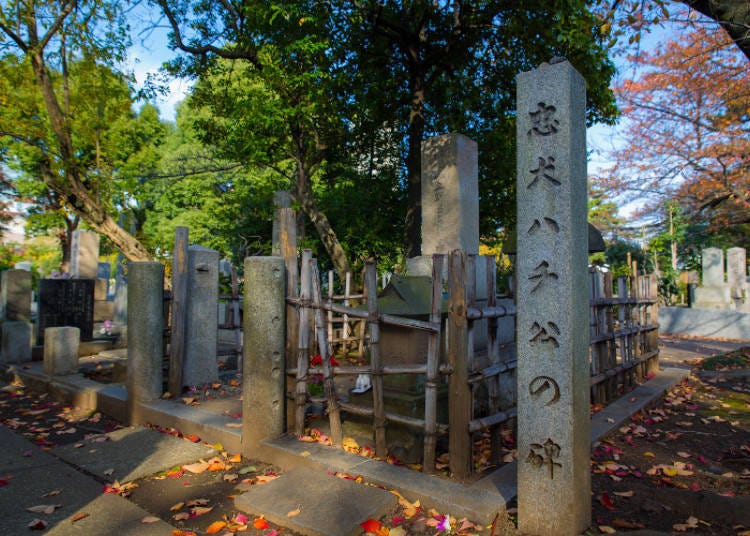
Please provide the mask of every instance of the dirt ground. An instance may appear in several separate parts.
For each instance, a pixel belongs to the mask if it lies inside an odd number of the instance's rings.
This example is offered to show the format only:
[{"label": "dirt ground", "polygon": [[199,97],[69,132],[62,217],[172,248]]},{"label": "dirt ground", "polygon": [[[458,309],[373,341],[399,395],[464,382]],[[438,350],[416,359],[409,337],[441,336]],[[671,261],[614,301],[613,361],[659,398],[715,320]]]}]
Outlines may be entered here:
[{"label": "dirt ground", "polygon": [[[599,442],[592,451],[592,527],[586,534],[619,533],[647,529],[669,534],[750,535],[750,384],[743,378],[726,377],[750,366],[750,348],[743,348],[717,358],[694,360],[691,378],[665,395],[663,399]],[[254,535],[294,534],[258,518],[248,518],[234,509],[233,497],[249,486],[260,485],[278,475],[278,469],[254,460],[241,459],[234,453],[223,452],[214,460],[206,460],[206,467],[180,467],[112,490],[103,483],[103,491],[118,492],[175,527],[175,535],[244,533]],[[112,431],[121,425],[101,414],[83,415],[43,394],[29,393],[18,387],[0,383],[0,422],[52,453],[57,446],[79,442],[84,436]],[[449,512],[427,511],[401,497],[398,508],[382,519],[369,521],[362,530],[381,535],[487,534],[496,536],[514,534],[512,523],[500,518],[491,526],[477,526],[469,520],[454,519]],[[180,436],[178,430],[162,430]],[[356,479],[358,475],[336,475]]]}]

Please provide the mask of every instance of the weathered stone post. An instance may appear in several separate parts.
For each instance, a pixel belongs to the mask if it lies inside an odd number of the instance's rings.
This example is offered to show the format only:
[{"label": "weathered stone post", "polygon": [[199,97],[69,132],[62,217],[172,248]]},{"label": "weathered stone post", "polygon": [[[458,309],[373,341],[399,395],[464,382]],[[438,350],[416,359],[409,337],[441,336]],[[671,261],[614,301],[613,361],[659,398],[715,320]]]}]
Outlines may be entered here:
[{"label": "weathered stone post", "polygon": [[244,294],[243,403],[242,454],[249,457],[257,456],[257,449],[261,441],[283,435],[285,428],[285,382],[286,368],[285,354],[286,332],[285,315],[286,309],[285,298],[286,280],[284,259],[280,257],[250,257],[245,259],[244,268],[246,285]]},{"label": "weathered stone post", "polygon": [[3,271],[0,275],[0,320],[29,322],[31,317],[32,275],[30,271],[15,269]]},{"label": "weathered stone post", "polygon": [[587,175],[586,166],[585,81],[566,60],[555,64],[543,64],[536,70],[520,74],[517,79],[517,127],[518,293],[517,334],[518,356],[518,489],[519,529],[525,533],[546,536],[579,534],[589,526],[591,506],[589,396],[589,317],[587,275]]},{"label": "weathered stone post", "polygon": [[218,381],[217,349],[218,337],[218,295],[219,279],[218,275],[219,257],[218,251],[199,246],[189,246],[188,251],[187,282],[187,300],[185,308],[185,340],[182,379],[182,386],[190,386]]},{"label": "weathered stone post", "polygon": [[128,291],[128,347],[127,382],[129,413],[131,424],[140,423],[139,403],[157,399],[162,395],[163,381],[162,361],[163,343],[163,287],[164,269],[162,264],[157,262],[130,262],[128,269],[129,286]]},{"label": "weathered stone post", "polygon": [[96,232],[80,230],[80,229],[73,232],[71,247],[71,259],[70,270],[71,274],[74,278],[93,279],[97,279],[98,269],[99,243],[99,236]]}]

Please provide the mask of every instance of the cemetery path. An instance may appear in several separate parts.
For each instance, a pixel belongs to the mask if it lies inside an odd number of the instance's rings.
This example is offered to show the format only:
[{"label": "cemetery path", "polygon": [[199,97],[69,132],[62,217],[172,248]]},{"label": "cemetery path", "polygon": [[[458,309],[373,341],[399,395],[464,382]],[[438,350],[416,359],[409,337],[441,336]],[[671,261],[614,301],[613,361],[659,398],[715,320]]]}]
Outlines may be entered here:
[{"label": "cemetery path", "polygon": [[[750,377],[731,370],[708,371],[697,368],[700,363],[713,369],[750,368],[750,351],[746,348],[726,354],[720,361],[706,357],[738,347],[738,343],[666,337],[662,339],[663,360],[673,366],[694,366],[692,376],[647,410],[632,417],[628,423],[601,440],[592,451],[592,488],[594,492],[591,535],[604,533],[667,534],[750,535]],[[237,511],[233,497],[252,487],[272,480],[281,473],[266,464],[242,458],[219,449],[216,459],[178,467],[136,481],[137,487],[122,483],[119,491],[143,512],[170,524],[176,535],[224,533],[245,529],[249,535],[295,534],[291,530],[274,525],[259,516],[243,514]],[[60,446],[75,446],[88,435],[119,429],[121,424],[100,414],[82,415],[42,394],[28,393],[16,386],[0,384],[0,424],[52,453]],[[500,519],[494,527],[481,530],[467,521],[446,517],[444,513],[425,511],[401,497],[393,510],[366,526],[374,533],[395,535],[474,534],[514,535],[514,530]]]}]

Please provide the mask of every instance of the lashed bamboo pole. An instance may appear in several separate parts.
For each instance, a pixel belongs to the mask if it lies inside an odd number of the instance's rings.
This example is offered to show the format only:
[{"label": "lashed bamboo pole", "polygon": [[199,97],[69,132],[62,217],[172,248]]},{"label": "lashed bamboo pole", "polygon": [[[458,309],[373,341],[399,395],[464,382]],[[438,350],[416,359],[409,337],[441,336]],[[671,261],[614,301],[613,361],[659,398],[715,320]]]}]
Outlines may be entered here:
[{"label": "lashed bamboo pole", "polygon": [[377,273],[374,261],[367,261],[365,272],[365,285],[367,296],[368,324],[370,336],[369,349],[372,372],[373,410],[375,433],[375,451],[377,457],[385,458],[387,454],[385,430],[386,422],[384,403],[380,353],[380,334],[377,305]]},{"label": "lashed bamboo pole", "polygon": [[[331,351],[326,339],[326,325],[322,309],[315,307],[314,312],[315,325],[318,336],[319,351],[322,358],[323,379],[324,391],[326,396],[332,443],[334,446],[342,444],[343,435],[339,407],[336,398],[335,384],[331,368]],[[313,304],[319,304],[321,301],[321,294],[319,278],[320,277],[316,259],[311,259],[312,279],[312,298]]]},{"label": "lashed bamboo pole", "polygon": [[[295,395],[295,433],[299,436],[304,435],[305,413],[307,398],[308,365],[309,355],[309,308],[299,307],[297,358],[297,371]],[[312,251],[306,248],[302,255],[300,290],[300,298],[303,304],[311,299],[312,268],[310,261],[312,257]]]},{"label": "lashed bamboo pole", "polygon": [[[425,383],[425,413],[423,465],[423,472],[431,473],[435,471],[435,455],[437,440],[436,434],[437,426],[437,405],[439,378],[440,339],[441,332],[439,328],[436,332],[432,332],[428,337],[427,361]],[[441,321],[442,291],[442,280],[444,255],[432,255],[432,285],[430,322],[439,326]]]}]

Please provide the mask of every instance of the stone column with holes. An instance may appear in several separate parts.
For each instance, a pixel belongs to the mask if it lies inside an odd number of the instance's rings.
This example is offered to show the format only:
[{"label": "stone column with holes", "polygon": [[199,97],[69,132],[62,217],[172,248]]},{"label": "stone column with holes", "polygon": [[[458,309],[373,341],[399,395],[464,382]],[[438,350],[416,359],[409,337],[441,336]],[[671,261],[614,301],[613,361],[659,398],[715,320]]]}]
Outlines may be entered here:
[{"label": "stone column with holes", "polygon": [[589,318],[587,272],[587,198],[585,95],[585,79],[565,60],[552,64],[543,64],[536,70],[520,74],[517,79],[517,177],[518,251],[517,269],[518,287],[517,339],[518,355],[518,492],[519,528],[523,533],[549,536],[579,534],[589,526],[591,508],[589,390]]},{"label": "stone column with holes", "polygon": [[285,263],[283,257],[250,257],[245,259],[244,268],[245,273],[244,316],[243,323],[245,342],[243,349],[243,411],[242,454],[248,457],[257,456],[257,449],[262,441],[280,436],[285,430],[285,353],[286,333],[285,314],[286,310],[285,297],[286,282]]}]

